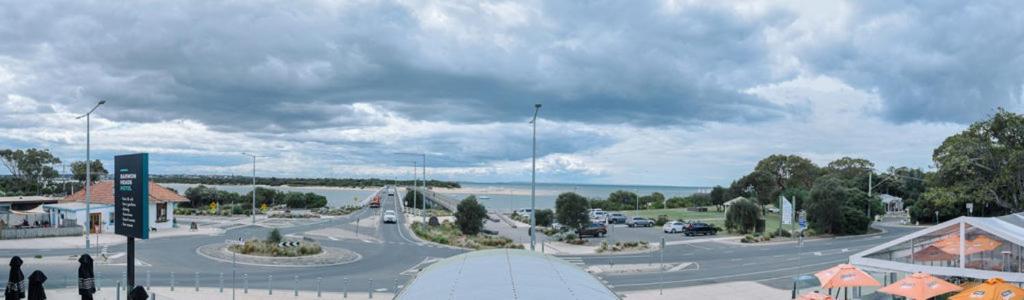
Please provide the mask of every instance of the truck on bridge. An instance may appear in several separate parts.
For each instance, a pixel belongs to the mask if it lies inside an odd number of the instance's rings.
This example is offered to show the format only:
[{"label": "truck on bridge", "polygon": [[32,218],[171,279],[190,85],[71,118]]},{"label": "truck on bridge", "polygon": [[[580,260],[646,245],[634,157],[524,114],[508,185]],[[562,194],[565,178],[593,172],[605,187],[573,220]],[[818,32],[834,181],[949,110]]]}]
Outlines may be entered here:
[{"label": "truck on bridge", "polygon": [[377,194],[376,194],[370,202],[369,205],[370,208],[380,208],[381,206],[381,198],[379,193]]}]

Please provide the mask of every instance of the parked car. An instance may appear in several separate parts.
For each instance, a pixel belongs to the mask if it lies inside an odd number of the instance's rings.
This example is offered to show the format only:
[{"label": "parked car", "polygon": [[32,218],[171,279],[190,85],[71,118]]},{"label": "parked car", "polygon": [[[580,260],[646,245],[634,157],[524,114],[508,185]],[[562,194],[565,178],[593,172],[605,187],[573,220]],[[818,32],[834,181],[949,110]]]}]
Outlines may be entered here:
[{"label": "parked car", "polygon": [[382,215],[382,219],[383,223],[397,223],[397,216],[395,211],[393,210],[386,210]]},{"label": "parked car", "polygon": [[620,213],[611,213],[607,215],[607,222],[610,224],[625,224],[627,220],[627,218],[624,214]]},{"label": "parked car", "polygon": [[686,236],[705,235],[716,235],[717,231],[716,228],[709,224],[703,223],[693,223],[687,224],[684,229],[684,233]]},{"label": "parked car", "polygon": [[591,222],[596,223],[600,223],[602,224],[607,223],[607,216],[608,216],[606,212],[598,210],[599,211],[591,211],[590,216],[590,218]]},{"label": "parked car", "polygon": [[780,211],[780,209],[775,207],[768,207],[766,210],[771,213],[779,213]]},{"label": "parked car", "polygon": [[686,224],[682,222],[678,221],[672,221],[665,223],[663,226],[663,232],[668,233],[676,233],[683,232]]},{"label": "parked car", "polygon": [[595,223],[591,223],[578,231],[578,236],[582,237],[583,236],[590,236],[599,237],[607,234],[607,230],[604,224]]},{"label": "parked car", "polygon": [[634,217],[627,220],[626,223],[629,227],[652,227],[654,226],[654,222],[653,220],[641,217]]}]

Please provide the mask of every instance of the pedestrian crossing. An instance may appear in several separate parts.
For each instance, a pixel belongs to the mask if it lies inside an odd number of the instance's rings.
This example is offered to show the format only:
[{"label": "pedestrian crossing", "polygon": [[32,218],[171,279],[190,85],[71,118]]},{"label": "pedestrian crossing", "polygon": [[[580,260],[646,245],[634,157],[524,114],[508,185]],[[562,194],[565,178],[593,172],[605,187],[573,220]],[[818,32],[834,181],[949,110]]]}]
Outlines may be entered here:
[{"label": "pedestrian crossing", "polygon": [[560,258],[572,264],[576,265],[580,267],[584,267],[585,263],[581,257],[562,257]]}]

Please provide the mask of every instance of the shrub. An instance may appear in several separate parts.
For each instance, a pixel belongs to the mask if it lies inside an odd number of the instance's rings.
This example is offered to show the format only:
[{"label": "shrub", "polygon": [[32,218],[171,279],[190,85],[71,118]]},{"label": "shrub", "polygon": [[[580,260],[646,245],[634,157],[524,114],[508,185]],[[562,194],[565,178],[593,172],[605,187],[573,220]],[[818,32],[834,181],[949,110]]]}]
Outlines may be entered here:
[{"label": "shrub", "polygon": [[740,200],[730,206],[726,213],[725,225],[727,230],[732,231],[736,231],[740,233],[747,233],[752,231],[756,228],[760,212],[760,209],[752,201],[746,200]]},{"label": "shrub", "polygon": [[267,239],[268,242],[273,243],[280,243],[283,239],[283,238],[279,230],[275,228],[269,232]]},{"label": "shrub", "polygon": [[773,233],[772,231],[773,236],[780,237],[792,237],[792,234],[788,231],[784,229],[776,229]]},{"label": "shrub", "polygon": [[535,212],[536,219],[536,225],[541,226],[547,227],[551,226],[554,220],[554,212],[549,209],[543,209]]},{"label": "shrub", "polygon": [[655,225],[658,226],[662,226],[666,223],[670,221],[666,215],[660,215],[656,218],[655,223]]},{"label": "shrub", "polygon": [[587,200],[582,196],[575,193],[561,193],[556,200],[556,218],[558,222],[567,227],[572,228],[579,228],[590,222],[587,210]]}]

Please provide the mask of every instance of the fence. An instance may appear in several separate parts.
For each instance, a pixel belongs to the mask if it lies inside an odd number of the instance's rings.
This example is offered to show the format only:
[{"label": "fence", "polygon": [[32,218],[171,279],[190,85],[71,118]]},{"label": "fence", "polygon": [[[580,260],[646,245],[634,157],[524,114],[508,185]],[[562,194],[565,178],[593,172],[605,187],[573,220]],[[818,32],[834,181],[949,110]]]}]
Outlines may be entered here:
[{"label": "fence", "polygon": [[69,227],[30,228],[8,228],[0,230],[0,239],[15,239],[38,238],[52,237],[71,236],[78,236],[83,234],[83,227],[79,226],[71,226]]},{"label": "fence", "polygon": [[[225,299],[230,299],[231,295],[244,295],[260,293],[267,295],[274,295],[274,288],[278,288],[278,295],[295,297],[301,294],[323,298],[325,293],[341,294],[343,298],[349,298],[350,293],[354,298],[373,298],[375,293],[390,292],[397,296],[400,289],[399,279],[394,277],[392,286],[384,285],[374,289],[374,279],[365,279],[367,285],[359,289],[354,288],[350,285],[353,281],[346,277],[340,279],[326,280],[321,277],[312,278],[310,282],[302,281],[300,276],[279,276],[277,280],[271,275],[254,276],[244,273],[231,278],[231,273],[209,273],[191,272],[182,274],[173,272],[163,273],[156,273],[145,271],[136,274],[136,284],[149,287],[157,286],[168,288],[167,292],[173,293],[176,287],[183,292],[197,292],[208,289],[225,295]],[[117,289],[120,293],[125,293],[130,289],[125,285],[127,275],[123,272],[119,274],[96,274],[95,282],[97,291],[103,291],[107,289]],[[65,275],[52,275],[44,284],[44,289],[72,289],[77,288],[77,273],[73,276]],[[5,285],[0,285],[1,292]],[[260,287],[265,289],[257,291]],[[155,281],[153,275],[157,275]],[[308,285],[313,282],[313,286]]]}]

